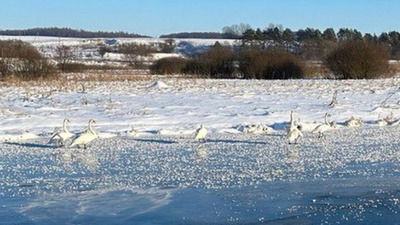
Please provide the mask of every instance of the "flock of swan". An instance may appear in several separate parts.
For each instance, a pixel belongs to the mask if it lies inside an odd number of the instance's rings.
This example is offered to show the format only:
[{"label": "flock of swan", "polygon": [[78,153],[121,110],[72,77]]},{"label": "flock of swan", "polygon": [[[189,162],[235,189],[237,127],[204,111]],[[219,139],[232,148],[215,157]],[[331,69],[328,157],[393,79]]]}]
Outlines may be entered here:
[{"label": "flock of swan", "polygon": [[[97,122],[91,118],[88,122],[88,126],[87,130],[80,134],[71,133],[68,129],[67,124],[71,121],[66,117],[63,122],[63,127],[62,131],[55,133],[50,139],[48,143],[53,144],[66,146],[67,140],[70,144],[67,146],[72,147],[82,147],[86,149],[87,145],[94,140],[99,137],[98,133],[92,128],[92,124]],[[290,116],[290,120],[289,125],[286,130],[286,137],[288,141],[288,144],[297,144],[299,138],[303,137],[302,130],[302,124],[294,119],[294,113],[295,112],[291,111]],[[334,122],[330,122],[328,118],[332,115],[325,113],[325,122],[315,127],[311,132],[318,135],[319,138],[321,138],[325,132],[331,130],[338,129],[338,125]],[[194,136],[194,140],[201,142],[206,142],[208,131],[203,125],[199,125],[201,126],[195,131]],[[359,127],[363,125],[363,121],[352,116],[349,120],[345,121],[344,125],[348,127]],[[385,126],[389,124],[389,120],[393,117],[388,117],[377,119],[376,124],[379,126]],[[390,123],[393,125],[400,123],[400,120],[396,121]],[[300,122],[300,119],[296,120]]]},{"label": "flock of swan", "polygon": [[[302,127],[302,123],[295,123],[293,116],[293,111],[291,111],[290,118],[290,124],[287,130],[287,138],[289,144],[297,144],[298,139],[303,136],[302,131],[301,133]],[[328,113],[325,114],[325,122],[315,127],[311,132],[315,134],[318,134],[318,138],[321,138],[325,132],[332,130],[338,129],[339,128],[336,122],[330,122],[328,117],[332,116]],[[391,115],[383,118],[379,118],[375,123],[380,127],[389,125],[396,125],[400,124],[400,120],[393,120],[393,113]],[[343,125],[347,127],[359,127],[363,125],[363,121],[352,116],[350,119],[345,121]]]},{"label": "flock of swan", "polygon": [[[82,147],[86,149],[87,145],[94,140],[99,137],[98,133],[92,128],[92,124],[97,122],[93,119],[90,119],[88,123],[88,129],[84,132],[78,135],[75,134],[69,131],[67,125],[71,121],[66,117],[63,122],[63,129],[52,136],[47,144],[52,144],[66,146],[67,141],[71,141],[70,147]],[[204,142],[207,135],[208,131],[203,125],[199,125],[201,126],[196,130],[194,137],[195,140]]]},{"label": "flock of swan", "polygon": [[68,146],[71,147],[77,146],[79,147],[83,146],[86,149],[87,144],[98,138],[98,136],[97,132],[93,130],[92,125],[93,123],[97,123],[92,119],[89,120],[88,125],[88,129],[80,135],[76,135],[72,133],[68,130],[67,125],[70,121],[67,117],[63,122],[63,130],[54,134],[49,141],[50,144],[54,144],[65,145],[66,141],[67,141],[72,138],[72,143]]}]

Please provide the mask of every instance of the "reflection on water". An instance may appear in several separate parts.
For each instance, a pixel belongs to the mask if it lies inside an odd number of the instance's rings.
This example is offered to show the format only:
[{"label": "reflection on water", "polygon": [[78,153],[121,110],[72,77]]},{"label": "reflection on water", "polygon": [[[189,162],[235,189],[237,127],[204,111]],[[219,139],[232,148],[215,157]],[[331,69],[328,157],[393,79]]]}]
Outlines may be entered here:
[{"label": "reflection on water", "polygon": [[295,174],[301,174],[305,172],[304,162],[303,161],[300,156],[300,152],[299,148],[295,145],[290,145],[287,150],[285,157],[285,162],[288,167],[289,171],[291,171]]},{"label": "reflection on water", "polygon": [[150,213],[155,210],[170,203],[173,190],[162,190],[155,188],[141,189],[117,187],[110,189],[91,190],[83,192],[57,194],[46,194],[33,199],[24,206],[20,208],[19,212],[25,217],[38,224],[123,224],[143,214]]},{"label": "reflection on water", "polygon": [[61,149],[63,150],[54,153],[53,156],[54,160],[61,162],[65,169],[72,169],[74,165],[72,164],[77,163],[78,163],[84,167],[86,169],[92,172],[96,172],[99,167],[99,162],[95,154],[93,153],[89,150],[82,150],[78,151],[75,149]]},{"label": "reflection on water", "polygon": [[207,159],[208,157],[208,151],[205,145],[201,144],[197,146],[196,151],[196,155],[198,159],[203,160]]}]

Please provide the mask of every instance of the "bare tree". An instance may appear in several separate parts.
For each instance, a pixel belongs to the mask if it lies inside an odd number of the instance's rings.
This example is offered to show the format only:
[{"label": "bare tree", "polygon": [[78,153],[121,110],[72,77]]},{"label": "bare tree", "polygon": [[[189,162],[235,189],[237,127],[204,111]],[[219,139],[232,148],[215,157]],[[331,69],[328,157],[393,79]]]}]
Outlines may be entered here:
[{"label": "bare tree", "polygon": [[247,30],[251,29],[251,26],[248,24],[241,23],[237,25],[225,26],[227,27],[222,28],[222,32],[226,34],[231,34],[231,35],[239,37],[243,35]]},{"label": "bare tree", "polygon": [[54,58],[58,63],[59,68],[63,71],[66,69],[66,65],[74,58],[74,55],[72,50],[70,46],[62,45],[58,46],[57,46],[55,50],[55,54]]},{"label": "bare tree", "polygon": [[151,46],[144,44],[131,43],[128,43],[121,45],[121,51],[124,55],[125,60],[129,63],[130,66],[141,66],[143,65],[144,57],[149,57],[153,51],[151,47]]},{"label": "bare tree", "polygon": [[176,43],[174,39],[170,38],[168,39],[166,39],[163,44],[162,42],[160,45],[161,51],[161,52],[166,53],[172,53],[174,50],[176,46]]}]

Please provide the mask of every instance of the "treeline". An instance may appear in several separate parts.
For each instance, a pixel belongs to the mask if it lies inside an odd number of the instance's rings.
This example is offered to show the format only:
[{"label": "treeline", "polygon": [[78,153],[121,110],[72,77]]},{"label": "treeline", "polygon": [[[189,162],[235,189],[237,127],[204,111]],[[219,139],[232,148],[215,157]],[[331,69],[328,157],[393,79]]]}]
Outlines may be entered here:
[{"label": "treeline", "polygon": [[111,32],[97,31],[97,32],[73,29],[69,28],[63,28],[52,27],[48,28],[35,28],[19,30],[0,30],[0,35],[21,36],[46,36],[61,37],[84,38],[127,38],[146,37],[150,37],[142,35],[123,32],[122,31],[118,32]]},{"label": "treeline", "polygon": [[251,46],[262,49],[273,48],[282,48],[293,52],[302,56],[306,59],[313,59],[320,60],[325,58],[327,53],[338,46],[339,43],[353,41],[364,41],[369,43],[373,43],[381,45],[387,49],[392,59],[400,59],[400,33],[396,31],[384,32],[379,35],[366,33],[362,36],[361,32],[355,29],[342,28],[337,32],[332,28],[328,28],[323,31],[311,28],[301,29],[295,32],[294,32],[288,28],[284,29],[282,27],[272,26],[264,30],[258,29],[248,29],[241,35],[242,45]]},{"label": "treeline", "polygon": [[288,28],[284,28],[280,25],[271,25],[264,29],[257,28],[253,29],[249,24],[238,24],[224,27],[221,33],[217,32],[186,32],[164,35],[159,36],[162,38],[191,38],[214,39],[240,39],[243,46],[251,47],[261,49],[273,48],[274,49],[281,49],[292,52],[306,59],[316,60],[320,60],[324,58],[328,52],[337,47],[338,43],[350,41],[364,41],[383,45],[390,54],[391,59],[400,59],[400,33],[396,31],[382,32],[380,35],[368,33],[363,34],[356,29],[342,28],[336,32],[333,28],[328,28],[322,31],[318,29],[310,28],[302,29],[294,31]]}]

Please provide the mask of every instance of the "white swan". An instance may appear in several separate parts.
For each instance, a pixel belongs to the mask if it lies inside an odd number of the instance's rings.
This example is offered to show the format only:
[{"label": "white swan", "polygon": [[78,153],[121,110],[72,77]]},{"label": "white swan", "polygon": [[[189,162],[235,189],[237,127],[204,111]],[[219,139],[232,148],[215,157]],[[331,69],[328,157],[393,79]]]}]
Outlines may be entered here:
[{"label": "white swan", "polygon": [[205,142],[205,138],[208,132],[206,128],[203,127],[203,125],[200,125],[200,128],[197,129],[195,133],[195,140],[201,141]]},{"label": "white swan", "polygon": [[356,119],[353,115],[349,120],[345,121],[345,125],[348,127],[358,127],[362,126],[363,123],[361,119]]},{"label": "white swan", "polygon": [[293,111],[291,111],[290,118],[290,126],[287,132],[288,143],[291,144],[296,144],[299,137],[303,137],[302,133],[301,132],[298,128],[294,123],[293,116]]},{"label": "white swan", "polygon": [[88,123],[88,130],[87,130],[83,133],[74,139],[70,147],[79,146],[77,147],[82,146],[86,149],[86,145],[95,139],[98,138],[98,134],[92,129],[92,123],[96,123],[95,120],[91,119],[90,119]]},{"label": "white swan", "polygon": [[74,134],[70,132],[69,131],[67,128],[67,123],[68,123],[71,121],[67,118],[65,118],[63,122],[63,130],[59,132],[58,132],[52,136],[48,143],[51,144],[58,144],[63,145],[65,141],[66,141],[71,138]]},{"label": "white swan", "polygon": [[389,115],[383,118],[380,118],[380,114],[379,114],[377,122],[376,122],[378,126],[386,126],[390,123],[388,122],[391,121],[393,117],[393,113],[392,111],[391,115]]},{"label": "white swan", "polygon": [[132,127],[131,126],[131,130],[127,131],[127,134],[131,136],[137,136],[138,132],[137,130]]},{"label": "white swan", "polygon": [[245,133],[267,133],[271,131],[271,128],[267,126],[265,126],[261,124],[253,124],[251,125],[246,124],[238,126],[237,130],[238,130]]},{"label": "white swan", "polygon": [[317,126],[312,132],[314,133],[318,133],[320,135],[317,137],[322,137],[322,134],[327,131],[329,130],[336,129],[337,127],[337,125],[333,122],[329,122],[328,120],[328,116],[330,116],[327,112],[325,115],[325,123]]},{"label": "white swan", "polygon": [[383,126],[387,126],[388,125],[388,121],[384,118],[379,119],[377,122],[376,122],[378,126],[381,126],[379,127]]}]

